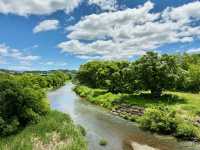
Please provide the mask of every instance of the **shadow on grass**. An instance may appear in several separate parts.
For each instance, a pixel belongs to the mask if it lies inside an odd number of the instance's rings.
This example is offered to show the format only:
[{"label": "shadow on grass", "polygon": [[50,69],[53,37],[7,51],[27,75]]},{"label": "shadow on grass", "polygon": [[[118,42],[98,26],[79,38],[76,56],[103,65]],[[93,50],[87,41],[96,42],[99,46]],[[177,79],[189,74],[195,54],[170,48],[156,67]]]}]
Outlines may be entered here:
[{"label": "shadow on grass", "polygon": [[187,103],[186,100],[175,95],[169,94],[164,94],[159,98],[152,98],[151,94],[149,93],[142,93],[140,94],[133,94],[121,96],[120,99],[117,100],[116,103],[126,103],[131,105],[135,105],[145,107],[151,105],[156,105],[161,104],[168,105],[181,104],[185,104]]},{"label": "shadow on grass", "polygon": [[109,93],[105,90],[101,89],[96,89],[94,90],[93,91],[93,97],[95,97],[106,94],[107,93]]}]

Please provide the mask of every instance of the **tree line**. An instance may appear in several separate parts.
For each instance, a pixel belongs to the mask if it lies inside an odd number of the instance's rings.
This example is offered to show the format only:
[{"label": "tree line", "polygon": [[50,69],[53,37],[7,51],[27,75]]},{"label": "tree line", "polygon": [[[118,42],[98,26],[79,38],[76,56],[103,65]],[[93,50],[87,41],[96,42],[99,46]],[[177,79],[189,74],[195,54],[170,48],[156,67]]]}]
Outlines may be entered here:
[{"label": "tree line", "polygon": [[198,54],[188,55],[190,54],[174,55],[168,55],[166,54],[160,55],[154,52],[147,52],[146,54],[137,60],[132,62],[126,61],[92,61],[85,64],[81,65],[76,77],[80,83],[88,86],[94,88],[100,88],[105,89],[113,93],[131,93],[143,90],[150,91],[153,97],[161,97],[162,91],[167,90],[187,91],[192,92],[200,92],[200,55]]},{"label": "tree line", "polygon": [[44,89],[49,88],[56,88],[63,85],[66,81],[70,79],[70,75],[59,71],[44,75],[28,73],[16,74],[14,75],[6,73],[0,73],[0,136],[6,136],[17,132],[22,129],[27,125],[31,123],[35,123],[39,121],[41,117],[48,113],[50,109],[48,102],[46,98],[46,94]]}]

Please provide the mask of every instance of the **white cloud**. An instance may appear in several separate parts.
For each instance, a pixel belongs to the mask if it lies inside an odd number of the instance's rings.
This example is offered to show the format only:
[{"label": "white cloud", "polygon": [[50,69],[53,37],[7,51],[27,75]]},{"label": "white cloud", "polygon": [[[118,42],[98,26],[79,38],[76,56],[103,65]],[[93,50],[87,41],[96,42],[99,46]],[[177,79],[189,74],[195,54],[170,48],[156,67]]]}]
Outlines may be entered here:
[{"label": "white cloud", "polygon": [[118,0],[89,0],[89,2],[87,2],[91,5],[92,4],[98,5],[102,10],[107,10],[112,11],[116,10],[118,6],[117,1]]},{"label": "white cloud", "polygon": [[143,50],[138,50],[140,49],[134,50],[129,49],[129,45],[116,43],[110,40],[111,41],[103,41],[99,40],[91,43],[90,44],[86,44],[82,43],[77,40],[72,40],[70,41],[64,42],[59,44],[58,47],[62,49],[63,52],[68,52],[72,53],[82,59],[113,59],[113,58],[117,59],[121,59],[128,58],[134,55],[141,55],[145,53]]},{"label": "white cloud", "polygon": [[187,53],[200,53],[200,48],[194,48],[189,50],[188,49]]},{"label": "white cloud", "polygon": [[58,10],[63,10],[67,12],[67,13],[72,11],[80,4],[81,0],[0,0],[0,13],[7,14],[14,14],[22,16],[33,15],[41,15],[50,14]]},{"label": "white cloud", "polygon": [[0,44],[0,56],[3,55],[5,55],[8,51],[8,47],[4,44]]},{"label": "white cloud", "polygon": [[[64,52],[72,53],[73,54],[80,58],[87,59],[95,58],[112,59],[126,59],[131,57],[134,55],[140,55],[144,54],[148,50],[155,49],[165,44],[177,43],[183,42],[181,43],[192,42],[196,38],[200,38],[200,26],[192,26],[190,23],[200,20],[200,13],[196,10],[200,9],[200,1],[190,3],[176,8],[168,8],[162,12],[158,13],[153,13],[150,11],[154,8],[154,4],[149,1],[142,6],[136,8],[113,12],[107,12],[99,14],[94,14],[87,16],[73,26],[66,28],[70,33],[66,36],[71,40],[60,43],[58,46]],[[179,11],[183,13],[178,18]],[[174,19],[176,15],[177,19]],[[193,13],[196,11],[198,13]],[[81,42],[86,41],[88,42]]]},{"label": "white cloud", "polygon": [[33,61],[40,59],[40,57],[35,55],[29,55],[25,54],[21,51],[20,50],[11,48],[5,44],[0,44],[0,57],[5,58],[11,58],[15,60],[17,60],[21,63],[23,63],[27,64]]},{"label": "white cloud", "polygon": [[49,61],[44,64],[46,65],[53,65],[54,63],[55,62]]},{"label": "white cloud", "polygon": [[87,16],[82,20],[75,25],[67,28],[67,30],[72,31],[68,36],[71,39],[99,39],[105,39],[111,36],[115,36],[115,34],[119,34],[121,28],[131,27],[131,29],[134,25],[138,25],[146,23],[144,22],[149,22],[154,20],[157,19],[159,14],[150,14],[149,12],[153,7],[153,3],[149,2],[147,2],[143,7],[131,9],[127,9],[123,11],[112,12],[108,12],[100,14],[94,14]]},{"label": "white cloud", "polygon": [[66,62],[62,62],[48,61],[44,61],[46,62],[42,62],[38,63],[41,65],[48,66],[65,66],[68,64]]},{"label": "white cloud", "polygon": [[19,65],[9,65],[7,69],[9,70],[22,71],[30,71],[35,69],[29,66]]},{"label": "white cloud", "polygon": [[168,8],[164,11],[163,16],[167,19],[173,20],[174,21],[178,21],[180,23],[189,23],[194,19],[195,19],[199,20],[200,18],[200,3],[199,1],[196,1],[189,3],[177,8]]},{"label": "white cloud", "polygon": [[45,20],[41,22],[33,29],[34,34],[35,33],[42,32],[46,31],[55,30],[59,28],[59,21],[57,20]]}]

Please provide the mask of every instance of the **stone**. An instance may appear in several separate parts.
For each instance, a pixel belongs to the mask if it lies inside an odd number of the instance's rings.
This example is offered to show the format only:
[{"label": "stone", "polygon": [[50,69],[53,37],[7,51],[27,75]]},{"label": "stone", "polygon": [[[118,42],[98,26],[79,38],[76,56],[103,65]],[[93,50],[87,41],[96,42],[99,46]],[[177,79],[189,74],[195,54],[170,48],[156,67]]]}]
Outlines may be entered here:
[{"label": "stone", "polygon": [[132,150],[159,150],[159,149],[151,147],[152,146],[144,145],[140,144],[136,142],[131,142],[131,144]]}]

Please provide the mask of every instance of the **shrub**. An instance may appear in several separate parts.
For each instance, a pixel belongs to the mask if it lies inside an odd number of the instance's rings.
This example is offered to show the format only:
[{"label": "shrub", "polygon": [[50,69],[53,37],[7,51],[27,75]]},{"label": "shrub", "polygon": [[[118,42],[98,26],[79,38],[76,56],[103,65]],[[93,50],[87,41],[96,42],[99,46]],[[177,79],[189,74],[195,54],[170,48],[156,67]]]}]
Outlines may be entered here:
[{"label": "shrub", "polygon": [[75,92],[82,97],[85,97],[91,95],[91,91],[88,87],[84,86],[76,86],[74,89]]},{"label": "shrub", "polygon": [[195,126],[188,122],[182,122],[178,124],[177,127],[175,136],[181,138],[189,140],[193,139],[197,137],[197,131],[198,133],[197,129],[198,130]]},{"label": "shrub", "polygon": [[10,134],[16,132],[18,129],[20,124],[17,118],[13,118],[8,121],[5,121],[1,116],[0,118],[0,133],[2,136]]},{"label": "shrub", "polygon": [[199,141],[200,137],[200,133],[199,128],[195,126],[191,123],[177,116],[176,115],[174,111],[169,109],[168,107],[161,106],[157,107],[147,108],[143,116],[137,120],[142,128],[147,129],[151,131],[156,132],[167,134],[172,134],[179,138],[189,140],[198,139]]},{"label": "shrub", "polygon": [[99,141],[99,144],[102,146],[106,146],[108,144],[106,140],[104,139],[103,139]]},{"label": "shrub", "polygon": [[49,106],[46,100],[44,100],[45,96],[45,92],[44,94],[41,90],[35,90],[31,88],[25,88],[18,82],[14,80],[4,80],[0,81],[0,135],[8,135],[12,133],[17,131],[20,127],[23,127],[32,122],[36,122],[39,120],[40,116],[46,114],[49,110]]},{"label": "shrub", "polygon": [[176,129],[177,123],[175,117],[175,112],[167,107],[163,106],[158,106],[160,107],[154,107],[146,109],[146,110],[143,116],[137,120],[142,128],[147,129],[151,131],[168,134],[171,133],[173,133]]}]

